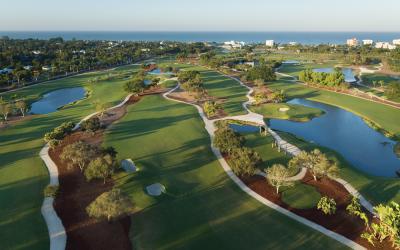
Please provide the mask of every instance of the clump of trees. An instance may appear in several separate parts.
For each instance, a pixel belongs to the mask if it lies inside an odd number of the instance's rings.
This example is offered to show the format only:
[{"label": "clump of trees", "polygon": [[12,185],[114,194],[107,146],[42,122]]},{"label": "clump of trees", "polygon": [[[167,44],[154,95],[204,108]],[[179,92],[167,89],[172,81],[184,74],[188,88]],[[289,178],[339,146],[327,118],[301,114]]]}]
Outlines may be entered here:
[{"label": "clump of trees", "polygon": [[203,109],[208,118],[215,116],[217,113],[219,109],[221,109],[220,105],[213,101],[205,101],[203,105]]},{"label": "clump of trees", "polygon": [[314,180],[316,181],[320,178],[324,177],[333,178],[338,176],[339,170],[336,163],[328,159],[327,156],[317,149],[312,150],[314,151],[309,152],[303,151],[299,154],[290,160],[289,166],[295,168],[307,168],[313,176]]},{"label": "clump of trees", "polygon": [[243,146],[245,141],[244,137],[237,133],[233,130],[226,124],[225,124],[215,132],[215,136],[213,142],[215,147],[216,147],[223,153],[229,153],[233,152],[234,149],[239,148]]},{"label": "clump of trees", "polygon": [[251,176],[255,174],[257,166],[263,161],[257,152],[249,148],[245,147],[239,147],[234,149],[233,149],[229,155],[229,159],[230,165],[233,171],[236,175],[243,176]]},{"label": "clump of trees", "polygon": [[87,181],[91,181],[93,179],[103,179],[103,184],[107,183],[106,182],[106,179],[111,177],[116,169],[117,169],[117,164],[115,159],[116,158],[109,154],[103,154],[99,156],[98,156],[91,161],[90,162],[85,170],[84,174],[87,180]]},{"label": "clump of trees", "polygon": [[0,115],[2,116],[3,120],[7,122],[8,119],[10,115],[20,113],[21,116],[24,117],[27,110],[27,106],[26,102],[22,99],[14,101],[7,102],[1,98],[0,99]]},{"label": "clump of trees", "polygon": [[255,104],[272,103],[280,103],[284,102],[287,98],[287,97],[283,90],[279,91],[268,91],[270,92],[264,91],[256,91],[254,95],[255,103]]},{"label": "clump of trees", "polygon": [[182,89],[190,93],[195,94],[196,99],[200,99],[207,95],[207,93],[203,86],[203,84],[200,73],[199,71],[189,70],[191,71],[180,71],[178,74],[178,79],[181,84]]},{"label": "clump of trees", "polygon": [[281,164],[274,164],[273,166],[266,169],[265,170],[266,174],[267,174],[266,178],[269,184],[274,187],[276,188],[276,193],[279,194],[279,191],[280,187],[290,187],[294,186],[294,182],[289,179],[290,175],[291,177],[291,172],[288,168]]},{"label": "clump of trees", "polygon": [[349,86],[349,84],[345,82],[345,76],[342,71],[338,68],[335,68],[334,72],[330,73],[320,72],[314,72],[313,70],[309,69],[300,72],[299,76],[299,80],[308,84],[315,85],[330,87],[332,87],[342,89],[347,89]]},{"label": "clump of trees", "polygon": [[262,162],[261,158],[258,153],[251,149],[243,146],[244,144],[244,138],[239,134],[234,132],[227,124],[223,124],[215,133],[214,141],[213,142],[215,147],[216,147],[223,153],[227,154],[229,158],[229,162],[232,169],[234,173],[240,176],[248,175],[252,175],[255,173],[257,166]]},{"label": "clump of trees", "polygon": [[70,168],[75,167],[79,167],[79,168],[82,173],[85,169],[87,165],[98,153],[98,148],[87,143],[82,141],[77,141],[77,142],[70,144],[65,147],[64,148],[62,153],[60,157],[63,161],[68,162],[68,165]]},{"label": "clump of trees", "polygon": [[101,219],[107,219],[107,221],[111,221],[134,212],[134,205],[131,200],[127,196],[123,194],[121,190],[115,188],[110,191],[102,194],[95,199],[86,209],[87,214],[92,218]]},{"label": "clump of trees", "polygon": [[143,93],[146,87],[145,82],[144,84],[144,79],[140,77],[137,77],[133,79],[128,81],[124,84],[124,90],[127,92],[137,95]]},{"label": "clump of trees", "polygon": [[367,240],[371,245],[375,246],[375,242],[381,242],[387,239],[392,243],[392,247],[396,249],[400,249],[400,205],[397,203],[392,201],[391,203],[386,205],[380,204],[374,207],[374,210],[377,215],[377,222],[370,223],[369,219],[367,215],[362,209],[358,198],[353,197],[351,202],[346,209],[350,215],[355,216],[359,218],[365,223],[366,229],[364,233],[362,233],[361,237]]},{"label": "clump of trees", "polygon": [[323,213],[327,215],[331,215],[336,213],[336,204],[335,199],[324,196],[319,201],[317,205],[317,209],[322,211]]},{"label": "clump of trees", "polygon": [[100,148],[87,143],[82,141],[78,141],[76,142],[65,146],[60,156],[63,161],[68,163],[69,168],[78,167],[85,177],[88,182],[94,179],[102,179],[104,184],[106,181],[106,179],[111,177],[114,173],[118,166],[116,159],[117,153],[113,147],[105,148]]},{"label": "clump of trees", "polygon": [[80,126],[83,131],[87,131],[92,133],[102,128],[101,123],[100,118],[96,116],[91,118],[90,118],[82,122]]},{"label": "clump of trees", "polygon": [[46,133],[44,137],[45,142],[49,143],[50,147],[52,147],[52,148],[56,146],[63,140],[65,136],[71,133],[72,133],[74,126],[75,128],[75,123],[71,122],[64,122],[59,126],[53,129],[53,131]]},{"label": "clump of trees", "polygon": [[272,81],[276,80],[276,75],[273,67],[268,65],[262,64],[263,65],[256,66],[248,70],[243,77],[243,80],[248,81],[260,81],[260,80],[265,82],[268,81]]}]

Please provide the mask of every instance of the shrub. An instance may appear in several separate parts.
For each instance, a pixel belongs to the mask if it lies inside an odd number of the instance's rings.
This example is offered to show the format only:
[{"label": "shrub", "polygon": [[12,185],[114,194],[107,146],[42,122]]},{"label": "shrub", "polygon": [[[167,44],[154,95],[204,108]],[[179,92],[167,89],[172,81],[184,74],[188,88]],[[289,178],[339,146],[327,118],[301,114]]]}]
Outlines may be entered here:
[{"label": "shrub", "polygon": [[82,130],[85,131],[94,132],[100,129],[101,127],[101,123],[99,118],[97,117],[93,117],[89,119],[82,122],[80,126],[81,126]]},{"label": "shrub", "polygon": [[324,214],[328,215],[335,214],[336,210],[336,203],[334,199],[325,196],[321,198],[317,205],[317,209],[322,211]]},{"label": "shrub", "polygon": [[255,174],[257,165],[258,165],[262,162],[261,158],[258,153],[251,149],[246,147],[240,147],[242,148],[237,148],[233,149],[230,155],[230,159],[229,161],[233,171],[235,174],[241,176],[246,175],[250,176]]},{"label": "shrub", "polygon": [[244,142],[244,138],[240,135],[236,133],[231,129],[228,127],[223,127],[225,128],[218,129],[215,133],[214,142],[214,146],[218,148],[222,153],[228,153],[233,151],[233,149],[237,148],[242,146]]},{"label": "shrub", "polygon": [[248,70],[245,76],[247,80],[253,81],[258,80],[267,81],[271,81],[276,80],[276,76],[274,70],[271,66],[265,65],[261,65],[252,68]]},{"label": "shrub", "polygon": [[96,200],[91,203],[86,209],[87,214],[91,217],[98,219],[106,218],[109,221],[113,220],[119,217],[132,213],[134,209],[134,206],[130,199],[122,193],[120,189],[113,189],[110,191],[102,194],[96,198]]},{"label": "shrub", "polygon": [[69,167],[71,167],[78,166],[82,172],[86,166],[88,162],[90,162],[97,155],[99,151],[98,148],[84,142],[80,141],[79,141],[72,144],[68,145],[64,148],[62,153],[60,157],[64,161],[69,161]]},{"label": "shrub", "polygon": [[60,141],[67,135],[71,133],[73,128],[75,127],[75,123],[71,122],[64,122],[59,126],[54,129],[53,130],[53,131],[46,133],[44,137],[45,142],[46,142],[50,143],[50,147],[52,145],[57,145],[58,141]]},{"label": "shrub", "polygon": [[143,92],[146,86],[145,87],[144,80],[141,78],[136,78],[132,80],[125,83],[124,85],[124,89],[125,91],[133,94],[138,95]]},{"label": "shrub", "polygon": [[85,170],[84,174],[87,180],[87,181],[91,181],[93,179],[103,179],[103,184],[105,184],[107,178],[111,177],[114,172],[116,168],[116,166],[115,159],[110,155],[109,154],[102,156],[98,157],[91,161],[90,162]]},{"label": "shrub", "polygon": [[203,109],[205,113],[209,118],[215,115],[220,107],[219,106],[219,105],[212,101],[208,101],[203,104]]}]

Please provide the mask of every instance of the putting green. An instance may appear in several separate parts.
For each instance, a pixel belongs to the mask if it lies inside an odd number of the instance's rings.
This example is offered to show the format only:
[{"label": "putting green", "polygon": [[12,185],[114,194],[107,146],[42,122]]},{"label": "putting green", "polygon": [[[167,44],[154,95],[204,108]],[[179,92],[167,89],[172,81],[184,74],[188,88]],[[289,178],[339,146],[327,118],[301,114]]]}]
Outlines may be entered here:
[{"label": "putting green", "polygon": [[304,106],[300,105],[281,103],[277,104],[273,103],[266,104],[262,104],[257,106],[250,106],[250,110],[256,113],[263,115],[267,119],[283,119],[295,121],[304,122],[308,121],[316,117],[323,115],[324,113],[323,111],[318,109]]}]

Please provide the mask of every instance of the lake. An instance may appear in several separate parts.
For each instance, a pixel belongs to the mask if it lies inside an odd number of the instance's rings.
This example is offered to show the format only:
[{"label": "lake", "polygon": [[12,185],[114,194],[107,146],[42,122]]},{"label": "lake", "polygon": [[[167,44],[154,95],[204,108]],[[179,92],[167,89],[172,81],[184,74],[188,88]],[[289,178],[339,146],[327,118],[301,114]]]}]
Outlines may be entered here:
[{"label": "lake", "polygon": [[57,109],[65,105],[84,98],[86,94],[85,88],[81,87],[74,88],[68,88],[56,90],[48,93],[44,95],[41,99],[37,101],[32,104],[30,112],[34,114],[46,114],[57,111]]},{"label": "lake", "polygon": [[396,142],[386,137],[382,134],[372,129],[364,122],[362,118],[352,113],[337,107],[321,103],[303,99],[294,99],[287,103],[297,104],[320,109],[325,111],[325,114],[308,122],[303,123],[284,120],[270,119],[270,126],[272,129],[287,132],[295,135],[306,140],[331,149],[339,153],[350,163],[355,167],[366,173],[376,176],[391,177],[396,177],[395,171],[400,170],[400,160],[395,154],[393,149]]},{"label": "lake", "polygon": [[[353,70],[350,68],[341,68],[341,70],[345,76],[345,81],[349,83],[355,82],[358,80],[355,77]],[[312,70],[315,72],[319,72],[330,73],[334,72],[334,68],[317,68]]]}]

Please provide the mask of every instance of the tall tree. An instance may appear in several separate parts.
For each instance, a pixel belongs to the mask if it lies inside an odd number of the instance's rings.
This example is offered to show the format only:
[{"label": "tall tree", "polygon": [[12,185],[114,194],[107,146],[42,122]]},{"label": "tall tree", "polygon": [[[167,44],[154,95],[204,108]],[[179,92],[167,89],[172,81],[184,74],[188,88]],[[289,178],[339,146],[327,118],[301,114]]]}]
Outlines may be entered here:
[{"label": "tall tree", "polygon": [[290,172],[288,168],[283,165],[279,164],[275,164],[271,167],[266,169],[265,171],[267,175],[266,177],[269,184],[276,188],[276,193],[279,194],[279,191],[280,187],[284,186],[291,187],[294,185],[294,182],[289,180],[288,178],[290,177]]}]

